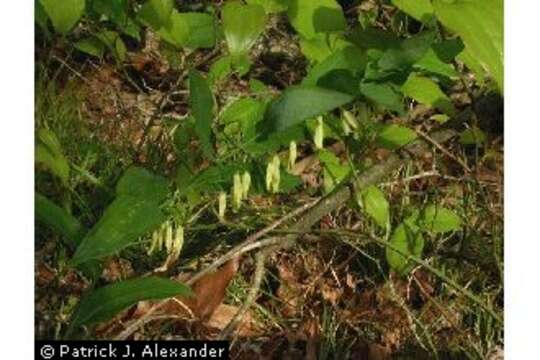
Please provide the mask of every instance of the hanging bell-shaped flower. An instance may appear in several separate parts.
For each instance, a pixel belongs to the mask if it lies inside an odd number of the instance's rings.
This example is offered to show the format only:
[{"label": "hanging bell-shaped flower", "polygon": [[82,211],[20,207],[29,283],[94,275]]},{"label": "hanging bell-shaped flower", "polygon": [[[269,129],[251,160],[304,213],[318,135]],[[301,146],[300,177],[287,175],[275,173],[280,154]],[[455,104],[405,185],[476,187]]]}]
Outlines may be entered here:
[{"label": "hanging bell-shaped flower", "polygon": [[171,252],[171,251],[173,247],[173,229],[171,224],[167,220],[165,230],[165,247],[167,251],[167,252]]},{"label": "hanging bell-shaped flower", "polygon": [[251,184],[251,177],[249,172],[247,171],[246,170],[242,176],[242,197],[243,199],[247,199],[249,192]]},{"label": "hanging bell-shaped flower", "polygon": [[288,171],[291,172],[293,171],[297,156],[297,145],[295,141],[291,141],[289,147],[289,152],[288,167]]},{"label": "hanging bell-shaped flower", "polygon": [[359,126],[358,122],[354,115],[350,112],[346,110],[344,110],[343,113],[343,118],[351,130],[355,131],[358,130]]},{"label": "hanging bell-shaped flower", "polygon": [[223,220],[225,217],[226,208],[227,204],[227,196],[225,192],[223,191],[221,191],[218,196],[218,215],[221,220]]},{"label": "hanging bell-shaped flower", "polygon": [[317,118],[317,122],[314,134],[314,142],[315,146],[318,150],[323,148],[324,134],[324,127],[322,115]]},{"label": "hanging bell-shaped flower", "polygon": [[271,161],[267,164],[266,175],[266,187],[267,191],[271,191],[272,182],[273,176],[273,162]]},{"label": "hanging bell-shaped flower", "polygon": [[241,205],[241,203],[243,196],[243,190],[242,181],[241,177],[239,173],[235,173],[233,177],[233,188],[232,192],[233,204],[233,208],[235,211],[239,209]]},{"label": "hanging bell-shaped flower", "polygon": [[271,191],[272,193],[276,193],[279,191],[280,179],[280,159],[278,155],[274,155],[272,162],[273,164],[272,182]]},{"label": "hanging bell-shaped flower", "polygon": [[177,257],[179,255],[183,246],[184,240],[184,230],[183,226],[178,226],[176,230],[173,245],[173,247],[171,252],[174,253]]}]

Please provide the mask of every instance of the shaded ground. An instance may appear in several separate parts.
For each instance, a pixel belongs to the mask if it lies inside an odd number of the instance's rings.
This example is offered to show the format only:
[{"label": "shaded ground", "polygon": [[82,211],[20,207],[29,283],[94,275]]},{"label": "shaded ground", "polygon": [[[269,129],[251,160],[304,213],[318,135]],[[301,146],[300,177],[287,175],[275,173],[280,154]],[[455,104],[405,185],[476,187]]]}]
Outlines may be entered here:
[{"label": "shaded ground", "polygon": [[[405,279],[389,274],[384,260],[384,249],[371,239],[377,232],[376,226],[350,206],[345,206],[326,216],[293,249],[276,252],[269,260],[261,292],[243,325],[233,348],[233,358],[382,359],[389,357],[407,359],[430,358],[498,358],[503,342],[502,325],[495,322],[484,309],[472,304],[463,291],[450,287],[445,279],[421,267]],[[37,124],[46,123],[55,129],[69,158],[97,178],[98,182],[110,186],[128,164],[135,162],[162,174],[174,176],[177,164],[186,153],[175,148],[174,130],[188,115],[188,92],[182,79],[185,67],[175,70],[151,45],[132,50],[126,72],[119,71],[112,63],[81,59],[58,51],[45,69],[38,69]],[[471,89],[455,86],[453,98],[465,121],[456,125],[459,130],[474,123],[476,114],[489,139],[484,146],[463,146],[455,139],[430,152],[393,174],[383,186],[395,214],[402,214],[408,204],[436,203],[453,207],[465,222],[463,231],[449,236],[430,237],[425,253],[427,262],[467,290],[478,296],[500,315],[503,308],[502,268],[503,228],[503,144],[500,99],[470,85]],[[183,276],[203,267],[243,238],[320,195],[321,170],[317,162],[309,162],[312,151],[300,143],[299,160],[310,164],[300,171],[304,183],[302,189],[291,196],[252,197],[238,214],[231,215],[231,224],[217,222],[211,208],[202,210],[199,220],[186,230],[193,238],[186,246],[179,265],[170,274]],[[230,266],[204,287],[212,290],[202,306],[207,306],[203,322],[172,304],[131,335],[135,339],[211,338],[221,331],[246,298],[254,265],[250,256],[244,256],[237,271]],[[36,232],[36,338],[60,337],[78,298],[90,283],[66,265],[70,250],[61,245],[57,236],[38,226]],[[268,85],[271,92],[296,83],[302,78],[305,64],[297,48],[278,35],[284,32],[279,22],[273,25],[254,52],[256,60],[250,75]],[[146,273],[159,266],[165,259],[147,258],[142,245],[108,261],[99,283],[105,283]],[[94,223],[108,201],[108,194],[81,174],[72,184],[71,207],[88,224]],[[108,323],[89,330],[88,337],[114,338],[136,319],[143,315],[149,304],[139,304]],[[222,109],[235,98],[251,92],[246,80],[235,75],[218,85],[217,101]],[[426,133],[437,125],[429,120],[430,110],[415,105],[409,116],[418,129]],[[203,52],[192,54],[188,64],[196,64],[199,70],[207,70],[217,53]],[[37,186],[53,195],[58,191],[47,176],[38,172]],[[388,156],[384,150],[373,148],[364,155],[375,163]],[[399,122],[403,119],[385,117],[385,121]],[[331,149],[343,158],[338,145]],[[197,150],[197,141],[188,144]],[[202,159],[197,166],[207,167]],[[221,287],[225,298],[218,295]]]}]

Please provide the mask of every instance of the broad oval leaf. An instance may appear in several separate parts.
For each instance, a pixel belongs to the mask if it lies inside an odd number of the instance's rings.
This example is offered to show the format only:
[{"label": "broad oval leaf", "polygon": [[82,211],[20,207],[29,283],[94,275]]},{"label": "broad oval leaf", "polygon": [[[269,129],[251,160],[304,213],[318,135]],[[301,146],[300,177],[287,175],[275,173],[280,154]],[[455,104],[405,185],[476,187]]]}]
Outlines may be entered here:
[{"label": "broad oval leaf", "polygon": [[106,45],[100,40],[93,36],[91,37],[85,38],[78,41],[73,46],[78,50],[89,55],[97,57],[102,58],[104,54]]},{"label": "broad oval leaf", "polygon": [[170,17],[170,21],[157,32],[159,36],[169,43],[179,48],[185,47],[190,49],[207,48],[211,48],[215,45],[216,37],[216,31],[213,17],[208,14],[192,12],[183,13],[173,10]]},{"label": "broad oval leaf", "polygon": [[431,47],[436,38],[436,34],[431,31],[425,31],[403,40],[400,42],[398,47],[391,47],[387,49],[378,62],[378,66],[383,70],[388,71],[407,69],[422,58]]},{"label": "broad oval leaf", "polygon": [[375,221],[381,228],[385,229],[389,226],[390,216],[389,204],[384,194],[380,189],[373,185],[372,185],[361,191],[361,198],[364,211],[375,220]]},{"label": "broad oval leaf", "polygon": [[251,5],[252,4],[256,4],[262,6],[267,14],[280,12],[286,10],[288,6],[288,0],[246,0],[246,3]]},{"label": "broad oval leaf", "polygon": [[41,4],[45,10],[51,21],[55,30],[62,34],[66,34],[74,27],[81,17],[85,8],[85,0],[41,0]]},{"label": "broad oval leaf", "polygon": [[83,325],[89,325],[110,319],[119,312],[140,301],[147,300],[154,300],[163,299],[179,295],[184,296],[190,296],[192,293],[189,287],[176,281],[157,277],[145,277],[136,279],[121,281],[95,290],[83,297],[77,307],[71,319],[70,328],[74,330]]},{"label": "broad oval leaf", "polygon": [[237,123],[242,131],[243,139],[244,142],[248,142],[252,140],[256,137],[256,125],[263,119],[266,106],[264,102],[250,98],[241,98],[231,104],[224,110],[220,116],[222,123],[227,125]]},{"label": "broad oval leaf", "polygon": [[39,0],[35,0],[34,3],[35,4],[34,11],[34,15],[35,21],[40,27],[43,32],[48,33],[48,16],[42,4]]},{"label": "broad oval leaf", "polygon": [[451,101],[446,94],[443,93],[437,83],[430,79],[413,73],[409,77],[401,89],[404,94],[405,95],[421,103],[438,109],[450,116],[455,115],[455,109]]},{"label": "broad oval leaf", "polygon": [[399,148],[411,142],[417,138],[417,134],[412,130],[406,127],[393,124],[391,124],[384,127],[379,133],[376,140],[377,140],[378,145],[391,150]]},{"label": "broad oval leaf", "polygon": [[214,149],[212,143],[212,125],[214,113],[214,99],[208,83],[202,75],[196,71],[190,71],[189,75],[190,97],[190,103],[195,121],[195,131],[201,143],[202,150],[206,157],[210,158],[214,158]]},{"label": "broad oval leaf", "polygon": [[503,0],[456,0],[452,1],[444,0],[433,0],[436,17],[447,27],[459,35],[462,39],[469,54],[481,64],[494,79],[501,94],[504,88],[504,72],[503,68],[504,60],[503,44],[504,34],[503,28],[504,14]]},{"label": "broad oval leaf", "polygon": [[243,5],[238,2],[228,2],[223,6],[222,15],[223,28],[229,51],[234,56],[247,52],[260,35],[264,29],[266,18],[265,9],[261,6],[256,4],[250,5]]},{"label": "broad oval leaf", "polygon": [[379,84],[377,83],[364,82],[360,84],[360,90],[361,94],[374,103],[385,109],[395,112],[399,114],[403,114],[404,112],[402,95],[395,91],[393,87],[386,83]]},{"label": "broad oval leaf", "polygon": [[183,171],[178,172],[176,181],[180,188],[180,194],[185,195],[188,191],[205,192],[219,191],[228,189],[231,185],[234,173],[241,171],[244,168],[239,164],[216,164],[218,165],[211,166],[203,170],[195,175],[187,174]]},{"label": "broad oval leaf", "polygon": [[143,169],[131,168],[124,175],[117,184],[117,197],[106,209],[100,219],[82,240],[71,260],[72,265],[77,266],[85,263],[91,260],[98,259],[114,254],[137,241],[142,236],[148,233],[164,221],[165,217],[160,208],[160,204],[167,195],[167,182],[161,177],[147,173]]},{"label": "broad oval leaf", "polygon": [[459,140],[461,144],[466,145],[479,145],[483,144],[486,140],[486,135],[483,131],[476,127],[472,127],[465,130],[460,134],[460,136]]},{"label": "broad oval leaf", "polygon": [[166,197],[168,193],[168,181],[163,177],[154,174],[145,169],[136,166],[132,166],[126,170],[116,185],[116,194],[119,196],[131,196],[146,199],[152,199],[156,202],[162,202]]},{"label": "broad oval leaf", "polygon": [[431,74],[440,75],[447,78],[456,78],[459,76],[453,65],[444,61],[440,57],[440,56],[435,50],[435,45],[430,49],[428,50],[424,56],[413,65],[414,69],[419,69],[423,71]]},{"label": "broad oval leaf", "polygon": [[56,176],[61,179],[62,183],[67,186],[70,175],[70,166],[68,161],[62,151],[61,145],[55,133],[48,129],[42,128],[38,130],[37,136],[38,140],[35,149],[35,161],[44,166]]},{"label": "broad oval leaf", "polygon": [[71,261],[73,266],[77,266],[93,259],[98,259],[118,253],[121,250],[137,241],[140,237],[151,231],[165,220],[165,216],[161,211],[158,203],[150,199],[145,199],[129,196],[121,196],[113,201],[107,208],[98,223],[94,226],[83,240],[77,249]]},{"label": "broad oval leaf", "polygon": [[402,275],[406,275],[412,268],[415,265],[409,261],[408,256],[420,257],[422,254],[424,246],[424,239],[417,226],[415,226],[412,219],[404,221],[396,228],[389,241],[391,246],[386,246],[386,259],[391,269]]},{"label": "broad oval leaf", "polygon": [[392,3],[401,10],[416,19],[425,23],[428,23],[432,21],[434,17],[434,10],[430,0],[392,0]]},{"label": "broad oval leaf", "polygon": [[320,161],[324,166],[324,170],[323,175],[324,183],[323,183],[326,194],[327,193],[331,192],[335,187],[337,185],[347,177],[351,170],[349,165],[342,165],[340,160],[335,154],[330,151],[324,149],[320,149],[317,154]]},{"label": "broad oval leaf", "polygon": [[266,119],[275,131],[281,131],[298,124],[309,118],[323,114],[347,103],[355,98],[351,95],[315,86],[298,86],[291,87],[286,90],[270,105],[266,114]]},{"label": "broad oval leaf", "polygon": [[78,220],[62,208],[43,195],[36,193],[35,196],[35,215],[37,220],[58,233],[63,235],[68,240],[67,242],[72,248],[78,245],[84,235],[85,230]]},{"label": "broad oval leaf", "polygon": [[132,12],[128,9],[131,4],[126,0],[93,0],[91,3],[92,10],[98,13],[106,16],[109,20],[115,24],[117,28],[125,34],[130,36],[139,41],[140,41],[140,31],[141,29],[138,23],[130,16]]},{"label": "broad oval leaf", "polygon": [[423,229],[435,233],[441,233],[460,230],[461,226],[461,220],[457,214],[451,210],[441,206],[433,205],[429,205],[423,210],[419,219],[419,223]]},{"label": "broad oval leaf", "polygon": [[145,23],[151,26],[156,30],[158,30],[163,27],[169,24],[171,16],[173,10],[174,0],[147,0],[143,5],[138,13],[138,17]]},{"label": "broad oval leaf", "polygon": [[[351,45],[341,49],[337,50],[323,61],[314,66],[309,72],[302,82],[302,85],[317,85],[317,83],[322,77],[331,72],[337,70],[349,70],[354,73],[363,71],[365,67],[366,61],[365,51],[353,45]],[[358,87],[357,83],[352,86]],[[350,82],[354,82],[351,77]]]},{"label": "broad oval leaf", "polygon": [[292,0],[289,2],[288,15],[291,24],[295,29],[299,33],[306,39],[310,39],[314,37],[319,33],[325,33],[337,31],[341,31],[346,29],[346,20],[343,13],[343,10],[336,0]]}]

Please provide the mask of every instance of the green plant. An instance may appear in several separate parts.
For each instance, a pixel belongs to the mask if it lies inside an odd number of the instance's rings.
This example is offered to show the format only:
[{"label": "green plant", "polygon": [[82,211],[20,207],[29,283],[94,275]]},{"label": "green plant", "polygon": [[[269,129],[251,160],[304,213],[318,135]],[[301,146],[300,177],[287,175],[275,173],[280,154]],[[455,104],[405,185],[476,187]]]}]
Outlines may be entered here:
[{"label": "green plant", "polygon": [[[210,49],[216,53],[212,65],[184,69],[174,87],[187,85],[189,113],[180,120],[172,119],[170,128],[164,120],[160,136],[172,138],[178,159],[173,177],[164,177],[127,162],[116,172],[114,191],[93,176],[68,156],[52,126],[38,122],[36,152],[37,169],[59,180],[59,188],[73,191],[74,173],[85,177],[107,194],[95,221],[75,217],[70,201],[54,199],[55,192],[40,188],[36,198],[36,214],[39,221],[64,239],[70,251],[69,265],[91,276],[96,274],[105,258],[135,249],[165,222],[172,219],[183,231],[188,219],[197,218],[199,210],[219,203],[218,220],[226,226],[227,193],[232,193],[234,216],[242,216],[244,200],[254,195],[271,199],[293,194],[301,188],[302,180],[293,173],[299,147],[316,158],[322,168],[323,196],[349,186],[373,165],[364,155],[375,148],[398,151],[418,139],[417,126],[407,115],[411,104],[419,103],[428,108],[430,118],[442,123],[456,116],[460,110],[449,95],[452,87],[462,81],[461,62],[476,75],[479,84],[487,76],[502,95],[503,87],[502,0],[421,0],[393,0],[398,18],[415,23],[414,31],[375,28],[375,21],[348,17],[336,0],[246,1],[227,1],[218,9],[212,5],[191,8],[170,0],[148,0],[142,3],[124,0],[75,0],[71,1],[37,0],[35,21],[51,43],[101,59],[110,53],[120,68],[129,60],[128,41],[142,46],[144,31],[157,35],[161,50],[168,49],[172,57],[183,58]],[[436,235],[460,232],[463,218],[452,209],[435,204],[409,204],[404,211],[395,211],[389,196],[377,186],[369,185],[355,194],[362,213],[368,216],[374,233],[381,232],[386,244],[385,259],[391,270],[406,277],[422,257]],[[70,331],[111,318],[116,313],[142,299],[159,299],[190,292],[186,286],[161,279],[138,278],[94,289],[82,299],[70,323]],[[264,32],[273,14],[285,13],[307,65],[304,78],[294,84],[266,84],[254,77],[253,46],[268,35]],[[485,133],[473,126],[461,134],[461,144],[480,145],[485,142]],[[233,72],[246,91],[239,95],[226,93],[221,86]],[[344,155],[340,157],[327,146],[336,143],[342,146]],[[328,347],[335,348],[335,338],[330,338]]]}]

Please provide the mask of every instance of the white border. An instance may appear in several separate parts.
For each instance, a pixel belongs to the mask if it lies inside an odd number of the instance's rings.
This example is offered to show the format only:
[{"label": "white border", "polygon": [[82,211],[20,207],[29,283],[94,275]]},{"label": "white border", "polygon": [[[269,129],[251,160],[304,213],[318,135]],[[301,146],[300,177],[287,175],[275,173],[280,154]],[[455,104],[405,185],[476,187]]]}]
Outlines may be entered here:
[{"label": "white border", "polygon": [[505,45],[506,65],[505,80],[505,225],[505,352],[508,359],[532,359],[540,352],[538,334],[540,323],[539,269],[540,261],[540,214],[539,210],[540,176],[540,159],[540,48],[538,44],[540,4],[536,1],[506,0]]},{"label": "white border", "polygon": [[1,46],[0,67],[0,160],[1,167],[0,176],[0,313],[0,359],[33,359],[34,329],[34,234],[33,211],[34,196],[33,159],[33,134],[34,56],[33,1],[28,0],[6,1],[0,14],[0,42]]},{"label": "white border", "polygon": [[[540,215],[539,209],[540,175],[540,75],[540,48],[538,44],[540,4],[535,1],[506,0],[506,31],[505,52],[506,56],[505,161],[505,294],[506,321],[505,332],[506,356],[511,359],[529,359],[539,352],[538,328],[540,324],[539,268],[540,262]],[[0,36],[2,47],[0,59],[0,156],[2,165],[0,191],[0,312],[0,358],[28,359],[33,356],[34,281],[33,270],[33,81],[33,1],[9,1],[5,10],[0,12]]]}]

